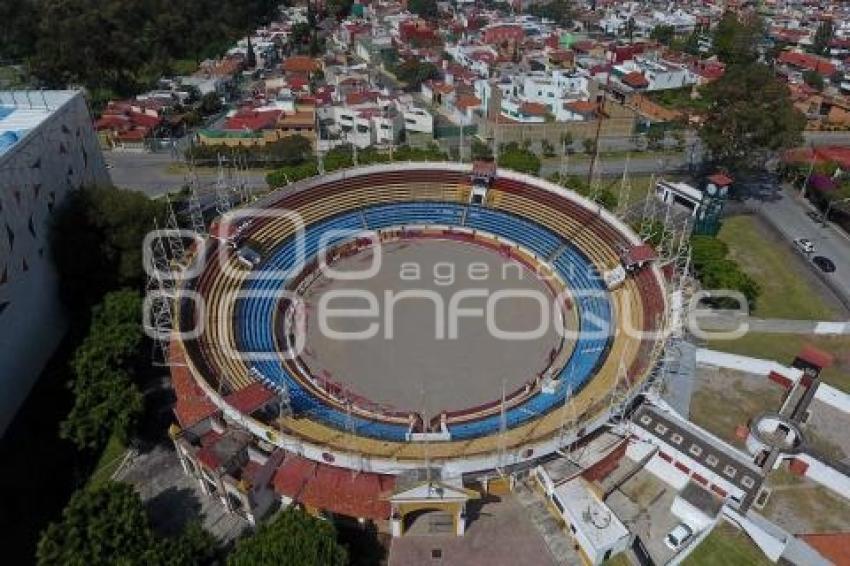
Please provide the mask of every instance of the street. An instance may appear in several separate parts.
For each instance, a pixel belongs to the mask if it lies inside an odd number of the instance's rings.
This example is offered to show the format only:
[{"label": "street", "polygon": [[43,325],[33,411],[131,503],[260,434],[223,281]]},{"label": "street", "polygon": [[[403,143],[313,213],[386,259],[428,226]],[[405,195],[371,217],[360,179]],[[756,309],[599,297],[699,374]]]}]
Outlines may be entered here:
[{"label": "street", "polygon": [[808,238],[814,243],[816,251],[811,256],[824,256],[832,260],[836,267],[834,273],[824,273],[809,260],[808,264],[832,289],[845,305],[850,306],[850,238],[837,228],[816,222],[807,216],[806,212],[813,209],[794,189],[777,189],[776,198],[763,200],[758,206],[757,212],[791,243],[796,238]]}]

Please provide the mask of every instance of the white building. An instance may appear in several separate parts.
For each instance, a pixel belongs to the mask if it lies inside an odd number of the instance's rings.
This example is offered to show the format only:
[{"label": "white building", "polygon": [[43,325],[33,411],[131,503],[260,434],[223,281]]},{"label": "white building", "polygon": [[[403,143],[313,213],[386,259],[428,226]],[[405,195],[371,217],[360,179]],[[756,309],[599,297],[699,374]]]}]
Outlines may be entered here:
[{"label": "white building", "polygon": [[607,505],[597,496],[584,479],[579,476],[555,487],[552,496],[552,501],[562,515],[568,529],[579,546],[582,554],[588,564],[596,565],[601,564],[613,556],[627,549],[631,542],[631,536],[628,530]]},{"label": "white building", "polygon": [[[682,88],[696,84],[696,78],[686,66],[657,59],[638,56],[613,67],[613,75],[628,89],[651,91]],[[637,75],[642,75],[642,80],[635,84],[631,79]]]},{"label": "white building", "polygon": [[560,70],[550,72],[535,72],[520,74],[497,81],[478,80],[475,84],[476,95],[481,101],[484,108],[488,107],[497,90],[501,95],[500,110],[502,115],[515,121],[527,123],[544,123],[549,115],[556,121],[568,121],[584,119],[568,107],[568,103],[589,100],[589,78]]},{"label": "white building", "polygon": [[[64,334],[67,322],[57,292],[57,277],[49,256],[49,227],[53,214],[69,192],[86,185],[104,185],[110,182],[84,97],[80,91],[0,91],[0,234],[0,391],[0,435],[5,430]],[[79,253],[95,253],[85,249]]]}]

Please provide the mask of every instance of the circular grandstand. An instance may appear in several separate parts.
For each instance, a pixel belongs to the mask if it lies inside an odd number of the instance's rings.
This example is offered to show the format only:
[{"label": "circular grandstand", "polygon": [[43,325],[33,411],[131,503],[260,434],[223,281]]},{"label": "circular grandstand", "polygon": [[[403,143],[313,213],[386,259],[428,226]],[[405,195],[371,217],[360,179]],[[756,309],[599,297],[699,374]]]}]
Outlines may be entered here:
[{"label": "circular grandstand", "polygon": [[244,208],[232,211],[211,226],[211,236],[196,245],[180,288],[178,323],[171,350],[174,371],[199,397],[267,442],[313,460],[349,468],[392,474],[436,464],[461,474],[530,463],[596,430],[610,419],[612,409],[640,392],[658,358],[665,331],[667,303],[661,269],[633,250],[643,247],[638,237],[615,216],[571,191],[525,174],[458,164],[415,163],[361,167],[301,181]]}]

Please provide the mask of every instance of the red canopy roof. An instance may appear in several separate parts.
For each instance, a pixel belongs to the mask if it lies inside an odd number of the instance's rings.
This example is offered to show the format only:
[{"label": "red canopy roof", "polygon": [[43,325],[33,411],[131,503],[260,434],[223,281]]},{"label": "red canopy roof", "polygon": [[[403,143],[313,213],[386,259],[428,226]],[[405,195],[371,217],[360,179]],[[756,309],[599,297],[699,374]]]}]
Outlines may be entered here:
[{"label": "red canopy roof", "polygon": [[820,369],[824,369],[831,366],[834,362],[834,358],[831,354],[811,345],[806,345],[798,355],[797,357]]}]

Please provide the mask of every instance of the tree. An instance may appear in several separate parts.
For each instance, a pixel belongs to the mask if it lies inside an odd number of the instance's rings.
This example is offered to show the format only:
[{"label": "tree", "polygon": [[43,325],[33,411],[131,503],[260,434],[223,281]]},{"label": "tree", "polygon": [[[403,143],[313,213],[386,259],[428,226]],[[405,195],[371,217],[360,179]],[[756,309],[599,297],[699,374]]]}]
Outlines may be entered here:
[{"label": "tree", "polygon": [[813,52],[819,55],[827,55],[829,52],[830,44],[834,35],[834,25],[831,19],[824,19],[819,25],[814,35],[813,42]]},{"label": "tree", "polygon": [[761,165],[776,152],[797,146],[802,142],[802,132],[805,125],[805,118],[792,104],[787,86],[779,81],[767,66],[757,63],[745,65],[732,65],[722,78],[708,85],[706,92],[712,103],[705,117],[705,123],[699,131],[700,138],[714,159],[731,168],[756,167]]},{"label": "tree", "polygon": [[697,235],[691,237],[690,241],[692,261],[696,269],[700,269],[709,263],[724,259],[728,254],[728,246],[724,241],[712,236]]},{"label": "tree", "polygon": [[587,155],[594,155],[596,152],[596,141],[591,138],[585,138],[582,143],[584,150]]},{"label": "tree", "polygon": [[633,42],[635,27],[635,22],[634,18],[630,16],[625,24],[625,34],[629,41],[629,42]]},{"label": "tree", "polygon": [[50,246],[59,275],[60,294],[68,307],[86,311],[108,290],[123,287],[141,289],[143,284],[142,246],[145,236],[154,226],[154,219],[158,217],[160,226],[164,226],[164,202],[151,200],[142,193],[108,187],[87,187],[70,193],[54,216],[50,231]]},{"label": "tree", "polygon": [[649,149],[654,151],[662,148],[665,133],[663,129],[659,127],[650,127],[647,132],[646,137]]},{"label": "tree", "polygon": [[563,27],[572,27],[576,11],[576,6],[569,0],[553,0],[547,3],[533,3],[528,9],[529,13],[538,17],[548,19]]},{"label": "tree", "polygon": [[207,116],[217,113],[222,109],[222,105],[221,98],[217,92],[213,91],[214,92],[209,92],[203,95],[198,105],[198,110],[202,115]]},{"label": "tree", "polygon": [[190,524],[182,534],[175,538],[162,539],[154,535],[140,497],[131,486],[123,483],[108,482],[100,487],[79,490],[72,496],[59,521],[49,525],[42,534],[38,546],[36,558],[40,566],[120,564],[135,566],[152,565],[192,565],[211,563],[216,551],[216,541],[196,524]]},{"label": "tree", "polygon": [[398,79],[406,83],[409,90],[418,90],[423,82],[431,79],[435,79],[439,77],[439,70],[434,64],[427,62],[422,62],[415,59],[409,59],[399,65],[395,68],[394,73]]},{"label": "tree", "polygon": [[817,71],[811,70],[806,70],[802,72],[802,77],[805,84],[819,91],[824,90],[825,82],[823,78]]},{"label": "tree", "polygon": [[312,142],[303,136],[297,135],[288,136],[283,138],[273,145],[271,150],[268,154],[269,158],[285,165],[292,165],[299,164],[311,158],[313,151]]},{"label": "tree", "polygon": [[425,19],[435,19],[438,14],[438,8],[436,0],[408,0],[408,7],[409,11]]},{"label": "tree", "polygon": [[741,21],[734,12],[728,11],[723,15],[714,32],[713,41],[713,50],[720,60],[727,64],[752,64],[758,59],[757,44],[763,33],[763,23],[757,15],[752,15]]},{"label": "tree", "polygon": [[536,155],[527,149],[522,148],[514,142],[505,145],[500,151],[498,157],[498,164],[503,167],[534,175],[538,175],[541,165],[541,161]]},{"label": "tree", "polygon": [[655,40],[665,45],[669,45],[673,40],[675,36],[675,28],[671,25],[658,24],[650,31],[650,38]]},{"label": "tree", "polygon": [[553,157],[555,154],[555,149],[553,144],[546,139],[543,139],[541,142],[542,151],[544,156],[549,157]]},{"label": "tree", "polygon": [[335,530],[331,523],[314,518],[301,511],[290,506],[268,522],[263,524],[254,534],[238,540],[233,552],[228,556],[227,563],[231,566],[300,566],[310,564],[330,566],[347,564],[347,551],[337,543]]},{"label": "tree", "polygon": [[338,20],[344,19],[350,13],[353,2],[353,0],[327,0],[325,4],[328,15]]},{"label": "tree", "polygon": [[108,293],[102,302],[92,310],[92,319],[89,334],[74,354],[72,363],[74,404],[67,418],[60,425],[60,435],[73,442],[79,449],[96,449],[104,445],[111,434],[116,434],[121,441],[127,443],[143,410],[143,398],[133,378],[138,365],[140,346],[143,340],[141,325],[142,302],[138,292],[125,290]]}]

